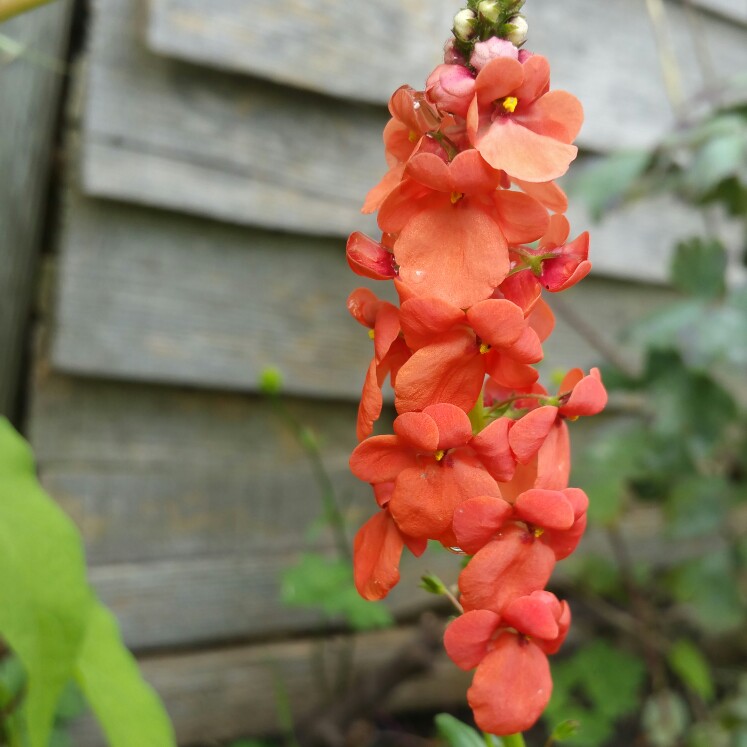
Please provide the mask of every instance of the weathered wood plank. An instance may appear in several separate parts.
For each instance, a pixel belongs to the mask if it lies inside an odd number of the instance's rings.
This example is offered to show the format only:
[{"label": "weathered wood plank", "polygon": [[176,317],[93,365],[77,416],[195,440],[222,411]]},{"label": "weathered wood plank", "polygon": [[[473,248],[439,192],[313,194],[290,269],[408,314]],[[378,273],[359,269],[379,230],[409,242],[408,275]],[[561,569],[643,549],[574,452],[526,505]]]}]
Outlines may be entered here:
[{"label": "weathered wood plank", "polygon": [[[53,366],[72,372],[243,390],[255,390],[260,372],[268,365],[278,366],[284,373],[288,393],[357,399],[372,350],[365,331],[346,316],[345,297],[362,280],[350,274],[343,257],[343,242],[264,233],[105,203],[74,201],[67,217],[59,277],[58,305],[52,356]],[[590,307],[611,336],[667,299],[660,289],[591,279],[566,295],[571,303]],[[616,272],[637,264],[655,277],[664,276],[663,262],[653,258],[671,243],[663,239],[664,221],[648,239],[661,243],[636,242],[623,214],[614,218],[607,235],[615,242],[602,253]],[[590,365],[598,356],[563,323],[548,347],[547,366]],[[378,284],[378,293],[392,292],[388,284]]]},{"label": "weathered wood plank", "polygon": [[[219,0],[207,4],[196,0],[152,0],[147,28],[147,44],[158,53],[220,68],[257,75],[289,85],[351,99],[383,103],[405,79],[418,88],[438,60],[439,41],[448,38],[452,18],[458,6],[451,0],[425,3],[420,0],[383,0],[374,4],[359,0],[305,0],[298,2]],[[644,4],[627,0],[598,3],[568,0],[560,5],[552,0],[535,0],[526,9],[531,31],[529,48],[547,55],[553,61],[555,85],[575,91],[586,103],[588,119],[581,142],[605,149],[618,142],[629,145],[642,143],[671,122]],[[692,50],[692,43],[680,3],[668,3],[674,35],[689,88],[701,85]],[[719,56],[725,42],[727,54],[747,65],[744,49],[747,28],[722,36],[723,22],[704,22],[706,37],[718,38]],[[747,4],[740,0],[702,0],[698,3],[747,23]]]},{"label": "weathered wood plank", "polygon": [[[295,717],[302,718],[324,702],[324,688],[320,686],[318,664],[320,652],[332,673],[344,639],[326,641],[322,650],[319,640],[303,640],[259,646],[240,647],[150,658],[141,661],[141,668],[146,678],[159,692],[175,725],[179,744],[185,747],[252,735],[258,736],[283,731],[278,716],[277,695],[279,682],[287,693]],[[456,668],[445,655],[435,657],[433,670],[426,676],[414,678],[395,690],[386,705],[396,712],[445,707],[462,702],[471,675]],[[414,637],[414,629],[404,628],[355,636],[354,674],[363,673],[386,661]],[[91,720],[84,720],[73,730],[73,739],[77,747],[105,747],[106,743]]]},{"label": "weathered wood plank", "polygon": [[[264,551],[248,546],[245,551],[216,558],[199,558],[93,567],[90,572],[91,582],[102,600],[119,618],[126,644],[137,650],[264,638],[324,629],[328,622],[319,611],[288,606],[281,601],[281,574],[298,560],[300,551]],[[403,558],[401,583],[391,593],[385,603],[398,618],[410,618],[435,604],[433,596],[418,588],[420,579],[427,571],[439,573],[451,583],[456,583],[460,563],[447,553],[437,552],[417,560],[408,554]],[[298,543],[299,526],[292,527]]]},{"label": "weathered wood plank", "polygon": [[[13,417],[17,414],[16,397],[33,294],[34,276],[45,217],[46,199],[58,98],[64,79],[59,72],[21,55],[13,60],[4,59],[0,53],[0,196],[0,356],[0,413]],[[66,48],[71,1],[61,1],[3,24],[2,33],[19,44],[62,62]]]},{"label": "weathered wood plank", "polygon": [[747,25],[747,0],[695,0],[694,4],[708,11],[713,11],[722,15],[727,18],[730,18]]},{"label": "weathered wood plank", "polygon": [[[139,26],[132,0],[119,0],[97,14],[93,27],[82,167],[82,187],[90,194],[194,212],[222,220],[302,232],[341,235],[373,224],[356,213],[364,196],[384,170],[380,132],[386,116],[383,109],[346,102],[146,55],[138,42]],[[582,4],[572,14],[565,5],[546,2],[538,10],[536,46],[558,60],[557,83],[579,93],[587,108],[587,123],[580,142],[599,149],[647,144],[671,125],[671,116],[662,87],[652,37],[639,2],[616,0],[612,3]],[[720,70],[738,70],[747,67],[745,30],[715,19],[708,24],[709,37],[718,38]],[[694,56],[684,40],[688,32],[681,12],[673,12],[688,86],[699,86]],[[235,4],[190,4],[196,14],[235,10]],[[413,24],[432,15],[415,2],[410,15]],[[375,54],[368,50],[370,60],[399,60],[398,54]],[[565,14],[588,19],[588,27],[568,23]],[[397,82],[409,73],[395,61]],[[282,58],[272,51],[273,68],[282,69]],[[324,24],[329,17],[318,15],[313,23]],[[632,24],[642,29],[638,34],[627,33]],[[554,50],[562,36],[568,47]],[[559,26],[568,27],[568,34],[555,34]],[[378,13],[378,4],[361,4]],[[621,29],[619,37],[609,35],[613,28]],[[432,48],[432,35],[422,39]],[[314,70],[313,60],[301,68]],[[347,80],[340,72],[332,79]],[[354,88],[369,90],[358,81]],[[376,81],[384,77],[377,68]],[[350,67],[340,62],[339,71]]]},{"label": "weathered wood plank", "polygon": [[[289,429],[262,398],[130,384],[126,385],[49,375],[41,365],[35,377],[29,427],[43,482],[82,529],[90,561],[96,565],[234,554],[297,551],[310,524],[322,514],[319,492],[306,456]],[[286,404],[295,417],[315,434],[340,501],[346,507],[354,526],[373,508],[369,488],[349,475],[347,460],[355,444],[355,404],[290,400]]]}]

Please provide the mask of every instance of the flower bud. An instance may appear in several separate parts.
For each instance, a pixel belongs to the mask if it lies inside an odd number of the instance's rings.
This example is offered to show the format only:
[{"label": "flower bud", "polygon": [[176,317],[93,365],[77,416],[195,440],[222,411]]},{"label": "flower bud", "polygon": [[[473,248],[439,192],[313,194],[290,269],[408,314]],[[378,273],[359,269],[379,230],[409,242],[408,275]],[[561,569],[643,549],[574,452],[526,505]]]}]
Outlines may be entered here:
[{"label": "flower bud", "polygon": [[479,72],[493,59],[500,57],[508,57],[518,61],[519,51],[515,45],[507,40],[496,37],[492,37],[489,39],[475,44],[473,53],[470,58],[470,65]]},{"label": "flower bud", "polygon": [[526,19],[520,15],[516,15],[509,20],[508,22],[513,28],[507,37],[508,40],[518,47],[520,46],[526,41],[528,33],[528,25]]},{"label": "flower bud", "polygon": [[475,12],[467,8],[460,10],[455,16],[453,29],[455,36],[462,41],[466,41],[472,37],[474,33],[474,29],[477,18]]},{"label": "flower bud", "polygon": [[479,14],[491,23],[495,23],[498,19],[501,10],[500,5],[496,0],[482,0],[477,7]]},{"label": "flower bud", "polygon": [[436,105],[440,111],[454,114],[461,117],[466,117],[471,102],[474,96],[475,86],[475,80],[471,72],[465,67],[461,65],[451,65],[443,64],[436,67],[427,80],[425,89],[428,99]]}]

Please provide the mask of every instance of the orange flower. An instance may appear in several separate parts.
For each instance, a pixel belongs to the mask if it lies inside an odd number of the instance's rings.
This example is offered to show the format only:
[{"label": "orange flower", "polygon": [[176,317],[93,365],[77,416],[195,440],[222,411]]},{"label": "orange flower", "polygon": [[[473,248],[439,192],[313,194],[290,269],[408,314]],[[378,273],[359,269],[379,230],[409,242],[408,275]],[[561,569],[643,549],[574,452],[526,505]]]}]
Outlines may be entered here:
[{"label": "orange flower", "polygon": [[501,176],[485,162],[477,151],[471,149],[459,153],[450,162],[432,152],[418,152],[407,162],[405,178],[389,195],[381,206],[378,221],[382,231],[396,235],[394,253],[401,280],[416,294],[439,297],[461,308],[466,308],[488,297],[509,273],[508,245],[534,241],[545,233],[548,223],[547,211],[534,199],[520,192],[497,189]]},{"label": "orange flower", "polygon": [[529,365],[542,359],[540,338],[527,322],[521,309],[510,301],[503,299],[490,299],[477,303],[465,312],[453,305],[437,298],[416,297],[403,302],[401,309],[401,322],[405,340],[414,353],[399,371],[395,402],[398,412],[418,410],[439,402],[449,402],[468,412],[473,407],[479,395],[487,373],[503,381],[509,386],[530,386],[538,377],[537,371]]},{"label": "orange flower", "polygon": [[445,632],[444,641],[447,654],[463,670],[477,669],[467,697],[478,727],[486,732],[500,736],[522,732],[532,727],[546,706],[552,693],[552,683],[547,656],[560,648],[570,626],[570,610],[567,603],[558,601],[554,595],[545,591],[536,591],[513,601],[501,616],[489,610],[471,610],[452,622]]},{"label": "orange flower", "polygon": [[411,354],[400,334],[399,311],[392,303],[379,300],[369,289],[359,288],[351,293],[348,299],[348,310],[359,323],[369,328],[374,342],[374,355],[365,378],[358,411],[357,426],[357,435],[360,441],[372,433],[373,424],[380,416],[383,406],[382,386],[389,375],[394,385],[398,371]]},{"label": "orange flower", "polygon": [[467,117],[467,131],[472,143],[491,166],[505,171],[511,178],[531,182],[548,182],[562,176],[578,152],[572,144],[583,122],[583,111],[577,99],[565,91],[549,91],[550,69],[546,58],[534,54],[523,63],[506,57],[493,58],[477,75],[474,95]]},{"label": "orange flower", "polygon": [[354,579],[356,587],[361,596],[370,601],[383,599],[398,582],[400,577],[399,568],[401,553],[406,545],[417,558],[425,551],[427,543],[425,539],[416,540],[403,534],[394,522],[386,508],[373,516],[357,531],[354,543]]},{"label": "orange flower", "polygon": [[350,467],[355,476],[374,485],[391,482],[395,483],[387,506],[400,531],[411,537],[435,539],[448,546],[455,545],[452,523],[454,509],[464,501],[477,495],[500,496],[499,487],[469,444],[472,438],[472,428],[467,416],[460,408],[444,403],[425,408],[423,412],[409,412],[397,417],[394,423],[395,435],[372,436],[358,445],[351,456]]}]

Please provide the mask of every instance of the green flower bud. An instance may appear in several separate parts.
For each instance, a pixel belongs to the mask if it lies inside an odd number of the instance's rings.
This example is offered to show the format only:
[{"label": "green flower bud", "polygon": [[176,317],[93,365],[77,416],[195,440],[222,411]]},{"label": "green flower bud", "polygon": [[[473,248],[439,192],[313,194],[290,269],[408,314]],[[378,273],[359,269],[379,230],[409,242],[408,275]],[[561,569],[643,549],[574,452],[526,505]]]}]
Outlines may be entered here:
[{"label": "green flower bud", "polygon": [[477,18],[475,12],[466,8],[457,13],[454,18],[454,23],[453,30],[456,37],[461,41],[467,41],[472,37],[475,31],[475,26]]},{"label": "green flower bud", "polygon": [[526,41],[528,33],[528,25],[526,20],[522,15],[517,15],[508,20],[508,22],[513,28],[506,38],[516,46],[519,47]]},{"label": "green flower bud", "polygon": [[479,14],[484,18],[491,23],[496,23],[499,17],[501,10],[500,4],[495,0],[482,0],[477,7]]}]

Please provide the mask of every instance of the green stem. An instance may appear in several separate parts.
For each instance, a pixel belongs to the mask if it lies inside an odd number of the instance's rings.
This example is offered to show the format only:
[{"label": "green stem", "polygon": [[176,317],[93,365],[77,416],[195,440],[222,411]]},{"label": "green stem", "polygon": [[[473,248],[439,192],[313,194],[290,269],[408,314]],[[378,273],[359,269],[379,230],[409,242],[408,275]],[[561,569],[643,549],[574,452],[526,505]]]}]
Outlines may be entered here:
[{"label": "green stem", "polygon": [[53,0],[0,0],[0,23],[1,23],[15,16],[51,2]]},{"label": "green stem", "polygon": [[504,747],[527,747],[522,733],[511,735],[501,737]]},{"label": "green stem", "polygon": [[486,418],[484,404],[484,397],[483,392],[481,389],[479,397],[473,408],[468,414],[468,416],[472,425],[473,432],[476,434],[482,431],[486,425]]},{"label": "green stem", "polygon": [[321,452],[315,442],[306,436],[306,430],[302,423],[295,417],[278,395],[274,394],[268,397],[276,413],[289,427],[294,434],[297,441],[306,454],[311,466],[315,480],[319,488],[326,520],[333,533],[338,554],[341,559],[352,560],[352,553],[347,535],[347,523],[344,515],[337,501],[334,484],[322,458]]}]

